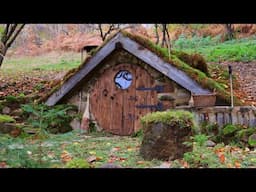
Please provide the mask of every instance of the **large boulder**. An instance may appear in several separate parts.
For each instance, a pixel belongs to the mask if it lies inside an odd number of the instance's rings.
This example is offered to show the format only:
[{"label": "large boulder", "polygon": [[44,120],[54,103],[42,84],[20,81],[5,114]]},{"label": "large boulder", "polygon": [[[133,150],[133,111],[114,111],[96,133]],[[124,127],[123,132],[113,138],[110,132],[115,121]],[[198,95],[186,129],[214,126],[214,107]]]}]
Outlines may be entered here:
[{"label": "large boulder", "polygon": [[140,153],[144,159],[149,160],[155,159],[164,160],[172,160],[182,158],[185,152],[192,151],[192,147],[187,146],[182,143],[189,140],[192,135],[192,129],[194,125],[193,115],[189,112],[185,111],[169,111],[167,112],[158,112],[149,114],[142,118],[143,127],[144,135],[142,143],[140,150]]}]

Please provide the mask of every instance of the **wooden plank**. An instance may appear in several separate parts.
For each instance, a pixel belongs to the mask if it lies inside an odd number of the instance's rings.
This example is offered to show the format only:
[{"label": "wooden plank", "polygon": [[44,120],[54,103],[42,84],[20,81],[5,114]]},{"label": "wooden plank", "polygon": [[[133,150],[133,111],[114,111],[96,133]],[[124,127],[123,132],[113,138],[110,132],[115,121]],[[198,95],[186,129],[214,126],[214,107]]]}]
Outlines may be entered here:
[{"label": "wooden plank", "polygon": [[123,70],[125,70],[129,71],[132,75],[132,83],[128,89],[124,90],[122,90],[123,98],[123,111],[124,117],[123,115],[124,121],[124,123],[122,128],[121,135],[130,135],[134,132],[134,128],[135,114],[134,115],[135,109],[135,99],[130,99],[135,96],[135,91],[136,87],[135,78],[136,72],[134,68],[131,64],[124,64],[122,65],[121,65]]},{"label": "wooden plank", "polygon": [[[145,87],[149,85],[145,84],[145,80],[143,75],[144,71],[141,67],[138,66],[136,69],[136,88],[139,87]],[[147,109],[136,108],[135,106],[135,129],[136,131],[143,127],[141,127],[140,119],[144,114],[145,112],[143,111]],[[136,90],[136,94],[137,100],[135,103],[135,105],[138,105],[145,104],[146,98],[146,97],[148,93],[147,91],[140,91]]]},{"label": "wooden plank", "polygon": [[101,99],[99,108],[102,109],[98,111],[100,111],[99,118],[102,119],[102,124],[101,126],[107,131],[111,129],[110,125],[111,121],[111,113],[110,109],[111,103],[111,99],[112,93],[111,95],[112,84],[110,83],[113,83],[111,77],[111,70],[109,69],[102,74],[101,84],[102,86],[99,91],[101,91]]},{"label": "wooden plank", "polygon": [[[156,105],[157,103],[157,92],[152,90],[144,91],[136,90],[136,94],[137,100],[135,104],[136,105]],[[155,86],[154,79],[148,74],[146,70],[138,66],[136,69],[136,88],[141,87],[153,87]],[[140,118],[148,113],[155,111],[155,109],[151,108],[135,108],[135,118],[136,116],[135,125],[135,129],[136,131],[142,128],[140,121]]]},{"label": "wooden plank", "polygon": [[111,103],[110,97],[111,89],[111,78],[109,78],[110,72],[112,71],[108,70],[107,70],[99,77],[95,84],[91,93],[90,101],[91,105],[91,112],[95,118],[95,119],[99,125],[101,127],[105,130],[109,130],[112,128],[110,127],[111,117],[110,109]]},{"label": "wooden plank", "polygon": [[113,99],[111,99],[111,111],[107,113],[112,113],[111,124],[110,132],[116,134],[120,134],[124,123],[123,120],[123,99],[122,90],[115,85],[114,82],[110,85],[112,85],[112,95]]}]

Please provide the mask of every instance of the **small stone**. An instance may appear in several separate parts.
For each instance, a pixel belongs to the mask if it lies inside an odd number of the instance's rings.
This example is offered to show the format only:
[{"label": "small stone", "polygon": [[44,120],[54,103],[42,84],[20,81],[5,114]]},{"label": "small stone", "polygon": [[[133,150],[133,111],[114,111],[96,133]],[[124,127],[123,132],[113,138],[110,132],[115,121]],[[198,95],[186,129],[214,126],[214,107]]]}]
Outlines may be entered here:
[{"label": "small stone", "polygon": [[217,144],[216,143],[210,140],[207,140],[205,144],[207,148],[208,147],[213,147]]},{"label": "small stone", "polygon": [[2,110],[2,113],[5,114],[10,114],[11,110],[9,107],[5,106]]},{"label": "small stone", "polygon": [[164,162],[158,167],[156,168],[170,168],[171,164],[170,162]]},{"label": "small stone", "polygon": [[102,168],[122,168],[122,166],[116,164],[110,163],[106,163],[108,164],[105,164],[99,167]]}]

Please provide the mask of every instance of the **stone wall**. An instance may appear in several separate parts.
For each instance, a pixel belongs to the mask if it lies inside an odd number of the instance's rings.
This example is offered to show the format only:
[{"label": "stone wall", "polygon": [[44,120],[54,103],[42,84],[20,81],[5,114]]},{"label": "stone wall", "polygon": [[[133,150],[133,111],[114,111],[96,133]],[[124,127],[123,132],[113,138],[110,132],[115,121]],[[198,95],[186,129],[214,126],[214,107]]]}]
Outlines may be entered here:
[{"label": "stone wall", "polygon": [[216,106],[214,107],[195,108],[191,107],[178,107],[178,109],[181,109],[188,110],[195,113],[195,116],[197,123],[209,122],[210,123],[216,123],[220,126],[222,126],[226,124],[238,124],[252,127],[256,127],[256,108],[251,106],[242,106],[232,107],[234,108],[227,106]]}]

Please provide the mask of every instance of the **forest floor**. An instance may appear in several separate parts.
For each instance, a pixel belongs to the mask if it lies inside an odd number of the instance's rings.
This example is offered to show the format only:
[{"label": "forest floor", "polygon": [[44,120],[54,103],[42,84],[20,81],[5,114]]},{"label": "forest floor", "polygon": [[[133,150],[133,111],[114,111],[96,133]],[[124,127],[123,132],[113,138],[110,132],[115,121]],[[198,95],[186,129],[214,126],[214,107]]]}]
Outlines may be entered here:
[{"label": "forest floor", "polygon": [[[60,168],[73,167],[83,167],[83,160],[90,164],[86,167],[100,167],[107,163],[112,163],[127,168],[194,168],[202,167],[219,168],[232,167],[236,168],[245,167],[256,167],[256,151],[247,147],[241,148],[235,145],[225,145],[221,143],[213,147],[208,147],[196,144],[192,153],[188,153],[184,158],[173,161],[160,161],[156,160],[148,161],[143,160],[139,153],[142,137],[121,137],[103,134],[93,134],[86,135],[76,131],[73,131],[68,133],[56,135],[49,134],[46,138],[42,140],[30,136],[25,138],[19,137],[14,138],[7,135],[1,135],[0,140],[0,167],[56,167]],[[50,90],[49,81],[61,79],[67,71],[80,65],[81,61],[81,57],[80,53],[56,53],[47,54],[42,56],[28,57],[6,58],[0,71],[0,98],[9,95],[22,95],[29,96],[35,94],[39,95]],[[255,63],[251,62],[244,63],[238,62],[232,62],[233,69],[240,83],[239,89],[246,94],[245,100],[251,104],[255,104],[256,86],[256,74]],[[224,62],[220,64],[226,65],[231,63]],[[74,163],[71,166],[69,162]]]},{"label": "forest floor", "polygon": [[73,131],[68,133],[56,135],[50,134],[42,140],[31,136],[24,138],[19,137],[17,138],[8,137],[7,135],[0,137],[0,168],[86,168],[99,168],[103,166],[118,166],[121,168],[256,168],[256,150],[247,148],[241,148],[234,145],[230,145],[218,144],[214,147],[208,147],[194,143],[193,152],[185,153],[184,158],[173,160],[175,161],[162,161],[153,159],[152,161],[147,161],[142,158],[139,153],[142,137],[132,137],[108,135],[101,133],[84,134],[77,131]]},{"label": "forest floor", "polygon": [[228,62],[220,63],[225,66],[230,65],[232,66],[233,71],[235,75],[238,79],[239,85],[240,83],[239,88],[240,92],[245,92],[244,97],[243,99],[248,103],[252,105],[256,106],[256,63],[255,61],[253,62],[245,62],[247,63],[241,62]]}]

